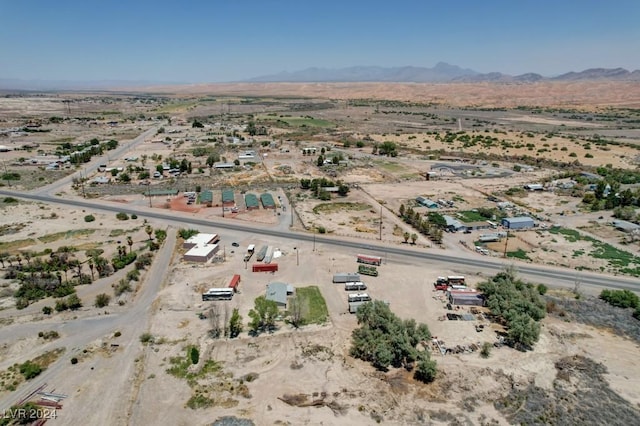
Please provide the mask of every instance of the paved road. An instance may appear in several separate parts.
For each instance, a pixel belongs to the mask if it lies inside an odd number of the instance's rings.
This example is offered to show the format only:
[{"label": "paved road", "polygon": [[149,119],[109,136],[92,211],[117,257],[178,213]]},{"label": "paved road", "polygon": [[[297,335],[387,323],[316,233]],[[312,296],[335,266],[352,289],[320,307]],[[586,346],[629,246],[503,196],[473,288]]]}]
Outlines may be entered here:
[{"label": "paved road", "polygon": [[[159,209],[137,208],[116,203],[109,203],[104,201],[78,200],[35,194],[24,194],[0,189],[0,196],[10,196],[48,203],[54,203],[108,212],[125,212],[143,217],[153,218],[166,223],[180,223],[182,227],[189,225],[211,228],[215,228],[300,241],[312,242],[315,237],[315,243],[360,250],[370,250],[395,256],[396,260],[405,261],[426,261],[440,263],[450,268],[463,267],[469,270],[487,274],[494,274],[506,265],[503,259],[480,256],[470,252],[469,257],[455,256],[439,253],[437,249],[433,250],[393,246],[384,242],[364,241],[353,238],[335,238],[309,234],[267,227],[263,224],[239,223],[235,221],[221,218],[207,219],[199,219],[187,214],[176,212],[167,212]],[[626,289],[634,291],[640,290],[640,282],[635,278],[614,276],[542,265],[535,265],[511,260],[507,263],[517,265],[520,275],[525,279],[555,286],[573,288],[577,279],[583,287]]]},{"label": "paved road", "polygon": [[156,125],[142,133],[131,141],[119,145],[116,149],[109,151],[104,155],[99,157],[95,157],[88,163],[84,164],[80,170],[74,173],[45,186],[37,188],[31,191],[32,194],[54,194],[64,187],[71,184],[74,178],[81,178],[84,173],[85,177],[96,171],[100,164],[108,164],[109,159],[115,159],[143,142],[150,136],[155,134],[160,125]]}]

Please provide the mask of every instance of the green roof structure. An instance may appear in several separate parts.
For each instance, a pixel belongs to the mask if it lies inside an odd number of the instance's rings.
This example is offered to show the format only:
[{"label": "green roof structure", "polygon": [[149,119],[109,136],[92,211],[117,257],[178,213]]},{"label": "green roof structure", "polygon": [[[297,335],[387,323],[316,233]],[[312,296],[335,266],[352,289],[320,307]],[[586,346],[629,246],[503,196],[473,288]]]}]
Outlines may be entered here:
[{"label": "green roof structure", "polygon": [[234,191],[231,189],[223,189],[222,192],[222,200],[223,204],[226,203],[231,203],[235,201]]},{"label": "green roof structure", "polygon": [[213,192],[209,190],[205,190],[200,193],[200,202],[203,203],[212,203],[213,199]]},{"label": "green roof structure", "polygon": [[245,194],[245,200],[246,208],[249,209],[255,209],[259,208],[259,202],[257,196],[254,194],[249,193]]},{"label": "green roof structure", "polygon": [[268,208],[272,209],[275,208],[275,202],[271,194],[267,193],[263,193],[262,195],[261,193],[260,199],[264,208]]}]

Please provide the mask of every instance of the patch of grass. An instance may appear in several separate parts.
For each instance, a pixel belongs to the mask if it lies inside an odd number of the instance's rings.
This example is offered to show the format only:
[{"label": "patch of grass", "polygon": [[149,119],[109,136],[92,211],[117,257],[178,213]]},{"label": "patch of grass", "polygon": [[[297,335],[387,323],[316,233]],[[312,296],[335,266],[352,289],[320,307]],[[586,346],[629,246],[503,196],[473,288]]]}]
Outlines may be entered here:
[{"label": "patch of grass", "polygon": [[464,210],[466,211],[462,211],[458,212],[458,216],[462,222],[472,222],[487,221],[488,219],[480,214],[479,212],[471,210]]},{"label": "patch of grass", "polygon": [[81,229],[79,230],[73,230],[60,232],[51,234],[47,234],[43,236],[38,238],[39,241],[43,243],[49,243],[54,242],[61,239],[66,239],[86,235],[90,235],[96,232],[96,229]]},{"label": "patch of grass", "polygon": [[[563,235],[566,240],[570,242],[585,241],[589,242],[593,245],[593,250],[589,252],[589,256],[594,258],[606,260],[611,267],[622,273],[634,276],[640,276],[640,257],[636,256],[629,252],[621,250],[607,243],[600,241],[588,236],[581,235],[578,231],[571,229],[556,227],[548,229],[550,233]],[[577,250],[573,252],[573,257],[584,254],[584,250]]]},{"label": "patch of grass", "polygon": [[325,323],[328,317],[328,310],[324,299],[318,287],[316,286],[309,286],[296,289],[296,294],[300,299],[304,306],[308,306],[308,311],[305,316],[304,321],[306,324],[315,323],[320,324]]},{"label": "patch of grass", "polygon": [[371,209],[373,207],[371,205],[364,203],[340,202],[333,203],[323,203],[318,205],[313,208],[313,212],[316,214],[325,213],[331,213],[343,210],[344,211],[362,211]]},{"label": "patch of grass", "polygon": [[127,233],[127,231],[123,229],[112,229],[109,235],[111,237],[117,237],[123,235]]},{"label": "patch of grass", "polygon": [[527,256],[527,252],[520,248],[521,249],[519,249],[515,251],[511,251],[506,253],[507,257],[516,258],[524,260],[532,260]]},{"label": "patch of grass", "polygon": [[211,373],[215,373],[221,370],[221,364],[213,360],[208,360],[204,362],[201,369],[197,373],[189,372],[189,367],[192,365],[191,352],[196,347],[191,345],[186,347],[185,354],[184,356],[171,357],[169,360],[171,367],[165,371],[175,377],[185,379],[191,382],[196,379],[204,377]]},{"label": "patch of grass", "polygon": [[552,227],[547,230],[552,234],[558,234],[563,235],[565,239],[569,242],[576,242],[581,240],[582,238],[579,232],[575,230],[559,227]]},{"label": "patch of grass", "polygon": [[9,252],[21,249],[22,248],[31,246],[36,244],[35,240],[31,238],[26,239],[4,242],[0,242],[0,251],[4,251]]}]

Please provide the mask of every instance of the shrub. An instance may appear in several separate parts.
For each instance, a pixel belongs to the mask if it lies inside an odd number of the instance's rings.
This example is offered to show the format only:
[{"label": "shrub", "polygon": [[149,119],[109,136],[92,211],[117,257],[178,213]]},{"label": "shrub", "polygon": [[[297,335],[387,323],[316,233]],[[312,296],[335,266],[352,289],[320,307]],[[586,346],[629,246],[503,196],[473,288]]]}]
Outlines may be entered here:
[{"label": "shrub", "polygon": [[487,358],[490,356],[492,345],[488,342],[484,342],[481,349],[480,356],[483,358]]},{"label": "shrub", "polygon": [[123,220],[122,221],[130,219],[129,218],[129,217],[126,213],[122,212],[120,212],[116,214],[116,218],[119,220]]},{"label": "shrub", "polygon": [[120,331],[116,331],[114,334],[114,338],[115,336],[116,338],[121,336],[121,332]]},{"label": "shrub", "polygon": [[53,311],[53,309],[49,306],[44,306],[42,309],[43,314],[48,315],[50,315]]},{"label": "shrub", "polygon": [[84,216],[84,221],[87,222],[91,222],[95,221],[95,217],[92,215],[88,215]]},{"label": "shrub", "polygon": [[19,366],[19,370],[26,380],[29,380],[39,375],[42,371],[42,367],[36,363],[31,361],[27,361]]},{"label": "shrub", "polygon": [[135,214],[132,214],[131,217],[131,219],[135,219],[134,220],[138,218],[139,217]]},{"label": "shrub", "polygon": [[414,374],[415,379],[425,383],[429,383],[434,381],[437,373],[436,362],[432,360],[427,357],[419,361],[416,367],[416,370]]},{"label": "shrub", "polygon": [[600,295],[599,298],[614,306],[622,308],[638,308],[640,305],[640,298],[634,293],[629,290],[603,290]]},{"label": "shrub", "polygon": [[65,311],[69,309],[69,308],[65,300],[60,299],[56,301],[55,308],[56,311],[59,312]]},{"label": "shrub", "polygon": [[102,308],[108,305],[110,301],[110,296],[104,293],[97,295],[95,301],[94,306],[98,308]]},{"label": "shrub", "polygon": [[23,309],[24,309],[29,306],[29,299],[24,297],[21,297],[16,300],[16,309],[20,310]]},{"label": "shrub", "polygon": [[78,359],[77,357],[73,357],[72,359],[71,357],[71,364],[74,365],[78,363]]},{"label": "shrub", "polygon": [[154,336],[150,333],[143,333],[140,337],[140,342],[144,344],[149,344],[154,342]]},{"label": "shrub", "polygon": [[540,295],[544,295],[547,293],[548,289],[546,285],[542,284],[538,284],[537,286],[537,290]]}]

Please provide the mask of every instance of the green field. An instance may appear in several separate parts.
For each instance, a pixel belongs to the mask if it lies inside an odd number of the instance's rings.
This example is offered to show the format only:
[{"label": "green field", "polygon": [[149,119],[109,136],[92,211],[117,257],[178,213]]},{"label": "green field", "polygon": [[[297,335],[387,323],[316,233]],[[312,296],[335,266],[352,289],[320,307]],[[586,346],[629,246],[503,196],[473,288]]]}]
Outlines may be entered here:
[{"label": "green field", "polygon": [[77,236],[90,235],[94,233],[97,229],[81,229],[79,230],[73,230],[60,232],[51,234],[47,234],[43,236],[38,238],[42,243],[48,243],[56,241],[61,239],[65,239],[72,238]]},{"label": "green field", "polygon": [[300,299],[302,306],[306,306],[307,308],[304,313],[304,324],[310,324],[314,323],[318,324],[322,324],[326,322],[328,318],[328,310],[324,299],[318,287],[316,286],[307,286],[309,287],[296,288],[296,296]]},{"label": "green field", "polygon": [[374,165],[375,164],[384,170],[391,173],[395,173],[406,172],[407,170],[406,166],[399,164],[395,162],[385,161],[374,161]]}]

